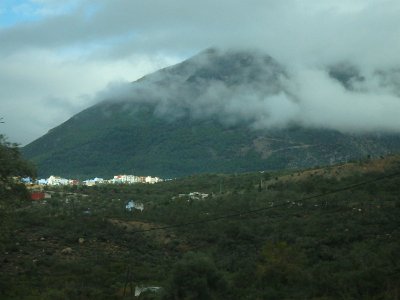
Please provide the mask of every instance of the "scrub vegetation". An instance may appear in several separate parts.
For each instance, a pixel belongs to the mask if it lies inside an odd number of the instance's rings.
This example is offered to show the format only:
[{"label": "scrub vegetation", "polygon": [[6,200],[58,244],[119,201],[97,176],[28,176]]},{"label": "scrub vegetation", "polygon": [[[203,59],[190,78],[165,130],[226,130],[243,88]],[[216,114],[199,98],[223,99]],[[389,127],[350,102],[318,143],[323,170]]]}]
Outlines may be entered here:
[{"label": "scrub vegetation", "polygon": [[[400,181],[398,156],[374,161],[369,160],[325,168],[291,172],[235,174],[203,174],[152,185],[141,184],[113,186],[105,185],[93,186],[55,187],[46,191],[53,196],[45,201],[27,201],[24,187],[4,188],[1,200],[2,228],[0,262],[0,299],[129,299],[137,286],[157,286],[163,288],[156,293],[144,292],[138,297],[142,299],[394,299],[399,295],[400,203],[398,188]],[[144,210],[128,211],[125,206],[131,200],[144,204]],[[210,195],[202,200],[190,198],[187,194],[196,191]]]}]

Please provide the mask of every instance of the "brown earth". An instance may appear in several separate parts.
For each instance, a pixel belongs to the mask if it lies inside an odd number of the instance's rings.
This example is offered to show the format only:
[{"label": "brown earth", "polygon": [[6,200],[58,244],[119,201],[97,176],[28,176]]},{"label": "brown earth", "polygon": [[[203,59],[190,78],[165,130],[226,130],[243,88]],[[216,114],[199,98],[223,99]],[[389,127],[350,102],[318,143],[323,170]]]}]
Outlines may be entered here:
[{"label": "brown earth", "polygon": [[[340,179],[356,175],[362,175],[368,173],[380,173],[389,172],[393,169],[400,166],[400,155],[394,155],[372,160],[367,160],[359,162],[353,162],[337,165],[300,171],[278,177],[278,181],[302,181],[314,176],[321,176],[327,178],[333,178]],[[273,183],[277,180],[275,179],[269,181],[265,183]]]}]

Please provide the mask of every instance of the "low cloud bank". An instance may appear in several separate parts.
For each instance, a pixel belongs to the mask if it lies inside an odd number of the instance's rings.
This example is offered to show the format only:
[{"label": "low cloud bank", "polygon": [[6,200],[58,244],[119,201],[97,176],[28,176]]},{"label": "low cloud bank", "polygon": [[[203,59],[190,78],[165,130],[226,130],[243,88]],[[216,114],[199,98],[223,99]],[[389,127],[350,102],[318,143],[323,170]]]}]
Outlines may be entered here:
[{"label": "low cloud bank", "polygon": [[112,84],[97,95],[98,100],[148,104],[155,105],[155,115],[172,119],[187,116],[198,119],[216,118],[225,124],[247,123],[252,128],[259,129],[282,128],[293,124],[314,128],[327,128],[347,132],[361,133],[366,132],[400,132],[400,69],[364,71],[359,67],[344,63],[316,68],[282,66],[271,58],[258,52],[236,52],[231,50],[208,55],[202,54],[181,64],[150,75],[134,83],[121,82]]}]

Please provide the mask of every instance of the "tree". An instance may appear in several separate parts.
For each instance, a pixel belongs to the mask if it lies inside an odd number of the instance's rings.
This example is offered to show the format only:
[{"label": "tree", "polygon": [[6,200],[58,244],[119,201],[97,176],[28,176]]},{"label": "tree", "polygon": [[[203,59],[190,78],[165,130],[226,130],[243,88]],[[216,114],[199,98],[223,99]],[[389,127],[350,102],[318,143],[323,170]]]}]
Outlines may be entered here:
[{"label": "tree", "polygon": [[[289,245],[285,242],[267,242],[262,251],[256,274],[257,274],[259,287],[264,291],[264,297],[270,299],[279,299],[286,298],[286,295],[291,295],[291,297],[297,293],[306,293],[309,280],[309,274],[305,271],[306,261],[306,256],[300,249]],[[297,295],[299,299],[304,297],[304,295],[301,296]]]},{"label": "tree", "polygon": [[27,197],[27,191],[24,185],[17,180],[18,177],[35,177],[35,171],[33,166],[28,162],[22,158],[17,144],[9,143],[4,136],[0,134],[0,229],[1,227],[0,236],[0,252],[4,244],[9,238],[11,230],[13,217],[12,216],[15,205],[22,199]]},{"label": "tree", "polygon": [[20,190],[20,186],[15,179],[17,177],[35,177],[36,173],[34,168],[32,164],[22,158],[17,144],[8,142],[4,136],[0,134],[0,192],[2,196],[9,194],[12,194]]},{"label": "tree", "polygon": [[176,265],[173,270],[169,285],[165,294],[164,299],[171,299],[175,300],[186,299],[205,299],[220,299],[226,290],[226,282],[223,277],[219,272],[210,258],[202,254],[189,252]]}]

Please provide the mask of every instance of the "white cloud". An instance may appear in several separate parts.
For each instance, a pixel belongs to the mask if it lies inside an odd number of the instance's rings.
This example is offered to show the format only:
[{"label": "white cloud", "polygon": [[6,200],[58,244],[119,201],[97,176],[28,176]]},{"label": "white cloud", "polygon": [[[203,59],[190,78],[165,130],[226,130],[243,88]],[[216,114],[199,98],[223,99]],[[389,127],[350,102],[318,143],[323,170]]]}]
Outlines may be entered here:
[{"label": "white cloud", "polygon": [[175,62],[167,58],[135,55],[119,61],[92,61],[82,58],[67,58],[48,51],[41,50],[19,53],[7,57],[0,62],[0,112],[6,122],[2,127],[3,131],[14,141],[24,144],[45,133],[51,128],[58,125],[76,113],[92,104],[94,92],[103,88],[112,80],[134,80],[148,73]]},{"label": "white cloud", "polygon": [[[263,63],[263,57],[254,51],[250,65],[244,64],[239,70],[233,66],[225,66],[226,62],[215,58],[230,55],[230,63],[234,64],[232,52],[209,55],[204,53],[191,62],[184,65],[179,73],[164,73],[150,76],[145,80],[132,85],[127,83],[112,85],[99,95],[99,99],[150,104],[155,105],[155,111],[160,117],[177,118],[187,115],[197,118],[217,118],[223,123],[234,124],[244,122],[256,129],[279,128],[294,124],[315,128],[327,128],[351,133],[374,132],[400,132],[400,98],[399,94],[400,84],[400,76],[396,77],[389,73],[383,75],[375,72],[357,74],[348,84],[332,77],[327,68],[304,68],[284,71],[269,61]],[[216,64],[218,77],[223,76],[224,67],[234,68],[228,82],[211,78]],[[192,76],[199,68],[207,74],[206,78]],[[246,74],[251,74],[252,80],[240,80],[246,78]],[[386,80],[385,75],[395,81]]]},{"label": "white cloud", "polygon": [[[271,122],[278,124],[283,118],[298,119],[301,113],[308,117],[302,120],[312,126],[316,126],[388,129],[393,130],[399,127],[394,116],[398,110],[398,79],[385,79],[390,85],[383,88],[382,77],[376,76],[376,71],[388,72],[400,67],[400,2],[396,0],[303,1],[299,0],[278,1],[268,0],[222,0],[218,1],[206,0],[197,2],[181,0],[162,1],[158,0],[137,1],[117,0],[74,0],[68,1],[46,0],[27,0],[18,2],[21,19],[27,21],[26,14],[36,17],[36,21],[17,23],[0,29],[0,112],[8,121],[3,127],[12,140],[24,143],[34,139],[89,104],[94,94],[110,82],[118,79],[131,81],[149,72],[188,57],[210,46],[225,48],[258,48],[271,55],[290,69],[296,69],[298,89],[304,99],[301,105],[294,105],[283,94],[263,104],[270,110],[269,118],[258,118],[255,124]],[[368,78],[359,88],[358,93],[344,90],[321,71],[327,66],[342,62],[351,62]],[[59,105],[48,106],[49,99],[58,99]],[[334,116],[342,116],[340,123]],[[321,89],[316,88],[313,82],[317,82]],[[310,111],[319,112],[309,116]]]},{"label": "white cloud", "polygon": [[400,98],[392,93],[384,90],[375,89],[371,90],[368,89],[369,79],[363,84],[365,87],[364,91],[350,91],[346,89],[338,82],[333,81],[327,74],[319,70],[303,70],[297,74],[298,85],[299,89],[296,90],[297,96],[301,99],[300,104],[301,110],[299,116],[303,125],[315,127],[323,127],[345,131],[361,132],[368,131],[380,131],[378,130],[400,132],[400,120],[397,115],[400,111]]}]

